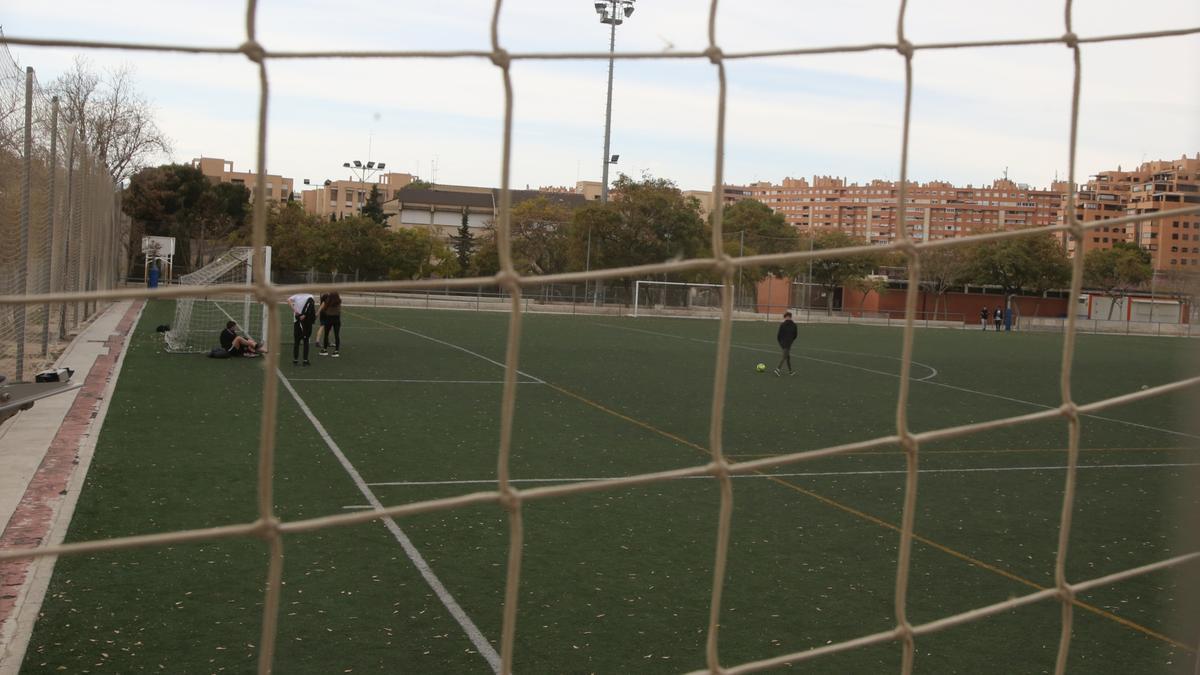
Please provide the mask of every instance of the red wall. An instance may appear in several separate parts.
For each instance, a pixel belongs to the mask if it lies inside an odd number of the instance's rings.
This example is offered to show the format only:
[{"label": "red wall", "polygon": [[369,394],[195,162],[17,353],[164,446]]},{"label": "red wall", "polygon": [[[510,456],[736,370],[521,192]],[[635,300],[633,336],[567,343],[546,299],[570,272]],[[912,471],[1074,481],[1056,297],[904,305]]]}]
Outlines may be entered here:
[{"label": "red wall", "polygon": [[[997,306],[1005,306],[1003,294],[966,294],[959,292],[948,292],[940,298],[936,318],[933,314],[936,298],[935,294],[922,291],[918,294],[916,309],[920,318],[962,320],[970,325],[978,322],[980,308],[986,306],[990,317]],[[864,304],[862,293],[851,289],[843,289],[843,311],[851,313],[862,312],[890,313],[894,316],[904,315],[905,291],[893,289],[887,290],[882,293],[872,292],[866,298]],[[769,276],[758,283],[757,312],[778,315],[789,309],[791,281]],[[1017,296],[1012,299],[1016,315],[1027,317],[1062,317],[1066,315],[1068,304],[1067,299]]]}]

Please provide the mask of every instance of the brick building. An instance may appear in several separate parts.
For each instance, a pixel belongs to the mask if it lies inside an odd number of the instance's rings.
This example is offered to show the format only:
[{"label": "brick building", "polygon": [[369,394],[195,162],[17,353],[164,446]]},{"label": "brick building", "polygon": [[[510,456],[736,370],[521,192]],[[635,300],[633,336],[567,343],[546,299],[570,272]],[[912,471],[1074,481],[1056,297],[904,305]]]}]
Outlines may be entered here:
[{"label": "brick building", "polygon": [[[202,174],[215,182],[224,182],[245,186],[250,192],[252,202],[254,197],[254,190],[257,183],[257,172],[239,172],[233,170],[233,162],[218,158],[201,157],[192,160],[191,165],[200,170]],[[265,178],[265,191],[268,202],[285,203],[291,199],[293,191],[293,179],[269,174]]]},{"label": "brick building", "polygon": [[[985,230],[1027,228],[1061,223],[1066,184],[1056,184],[1050,189],[1036,189],[1003,178],[986,187],[958,187],[946,182],[910,183],[907,190],[906,219],[910,235],[917,241],[951,238]],[[748,197],[758,200],[782,215],[799,230],[836,228],[876,244],[889,244],[897,238],[896,200],[900,186],[897,182],[874,180],[867,184],[847,183],[842,177],[816,176],[813,180],[786,178],[778,185],[761,182],[744,187]]]}]

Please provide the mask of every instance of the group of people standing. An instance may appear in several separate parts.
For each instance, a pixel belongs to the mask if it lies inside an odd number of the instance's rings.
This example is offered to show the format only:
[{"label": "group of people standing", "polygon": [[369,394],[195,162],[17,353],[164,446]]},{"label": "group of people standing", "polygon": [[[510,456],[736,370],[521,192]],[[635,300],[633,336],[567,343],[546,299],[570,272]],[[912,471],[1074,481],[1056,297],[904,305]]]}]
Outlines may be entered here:
[{"label": "group of people standing", "polygon": [[[334,291],[320,295],[319,304],[312,294],[303,293],[290,296],[288,301],[294,315],[293,330],[293,365],[298,365],[302,347],[304,366],[309,366],[309,344],[313,324],[319,321],[316,339],[320,355],[340,356],[340,337],[342,301],[338,293]],[[330,333],[334,339],[334,350],[329,352],[329,343]]]},{"label": "group of people standing", "polygon": [[[983,306],[980,311],[980,319],[982,330],[986,331],[989,323],[989,316],[991,316],[994,324],[994,329],[998,332],[1002,329],[1002,325],[1005,324],[1005,309],[1001,306],[997,306],[990,314],[987,306]],[[1011,326],[1011,319],[1009,323],[1005,328],[1007,331]]]},{"label": "group of people standing", "polygon": [[[340,336],[342,299],[336,291],[320,295],[319,302],[312,294],[302,293],[288,297],[288,303],[293,313],[293,365],[299,365],[302,349],[304,366],[309,366],[309,343],[314,323],[319,323],[316,338],[320,355],[340,356]],[[254,357],[267,352],[265,346],[239,331],[237,322],[229,320],[219,337],[220,346],[228,356]],[[334,342],[332,352],[328,349],[331,334]]]}]

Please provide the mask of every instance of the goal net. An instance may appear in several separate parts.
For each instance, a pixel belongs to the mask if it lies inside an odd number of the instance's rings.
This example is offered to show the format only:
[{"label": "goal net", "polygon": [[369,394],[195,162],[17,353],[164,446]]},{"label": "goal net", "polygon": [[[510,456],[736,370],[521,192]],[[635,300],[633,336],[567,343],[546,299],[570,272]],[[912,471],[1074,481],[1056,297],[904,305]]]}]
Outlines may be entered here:
[{"label": "goal net", "polygon": [[656,315],[716,315],[720,313],[721,305],[721,284],[714,284],[637,280],[634,285],[633,316]]},{"label": "goal net", "polygon": [[[180,284],[214,286],[212,294],[201,297],[178,299],[171,328],[166,334],[167,350],[173,352],[205,352],[217,344],[217,337],[227,321],[237,321],[239,332],[265,342],[267,338],[268,328],[264,306],[245,293],[221,293],[219,285],[247,284],[257,280],[258,272],[254,266],[253,247],[234,247],[200,269],[180,277]],[[271,248],[266,247],[264,274],[269,278]]]}]

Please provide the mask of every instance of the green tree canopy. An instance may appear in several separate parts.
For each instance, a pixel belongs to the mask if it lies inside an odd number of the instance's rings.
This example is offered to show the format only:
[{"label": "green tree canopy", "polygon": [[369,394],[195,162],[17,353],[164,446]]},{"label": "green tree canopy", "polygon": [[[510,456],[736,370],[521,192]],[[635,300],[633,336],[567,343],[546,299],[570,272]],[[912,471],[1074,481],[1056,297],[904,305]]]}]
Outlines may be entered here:
[{"label": "green tree canopy", "polygon": [[1069,265],[1062,247],[1052,235],[1038,234],[1028,236],[985,242],[971,249],[968,266],[968,277],[974,284],[999,286],[1005,295],[1012,295],[1023,289],[1035,290],[1059,287],[1069,280]]},{"label": "green tree canopy", "polygon": [[[1101,290],[1104,294],[1112,298],[1122,295],[1148,281],[1153,273],[1149,253],[1134,244],[1123,242],[1118,242],[1108,249],[1094,249],[1086,253],[1084,260],[1084,282],[1087,286]],[[1114,301],[1109,307],[1109,320],[1116,304]]]},{"label": "green tree canopy", "polygon": [[361,212],[363,217],[379,225],[384,225],[386,220],[382,206],[381,195],[377,185],[372,185],[370,192]]},{"label": "green tree canopy", "polygon": [[656,263],[680,257],[694,257],[706,249],[705,224],[700,214],[700,203],[693,198],[688,198],[669,180],[645,176],[639,181],[622,174],[614,184],[611,200],[607,205],[593,202],[574,211],[570,235],[574,264],[581,269],[590,232],[591,248],[590,265],[591,269],[621,267]]},{"label": "green tree canopy", "polygon": [[[724,210],[722,229],[725,234],[723,244],[725,253],[732,256],[743,255],[747,256],[795,251],[799,248],[800,239],[795,228],[787,223],[785,218],[757,200],[745,199],[732,204]],[[743,278],[755,283],[766,274],[778,276],[791,275],[791,266],[774,265],[769,267],[743,268]]]}]

